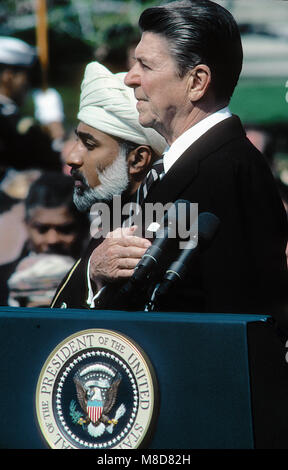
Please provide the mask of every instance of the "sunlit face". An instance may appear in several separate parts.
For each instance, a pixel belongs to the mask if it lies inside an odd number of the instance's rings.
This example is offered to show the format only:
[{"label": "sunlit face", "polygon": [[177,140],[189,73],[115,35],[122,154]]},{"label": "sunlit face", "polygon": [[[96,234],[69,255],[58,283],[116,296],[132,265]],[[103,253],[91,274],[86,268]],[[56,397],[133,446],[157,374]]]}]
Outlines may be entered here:
[{"label": "sunlit face", "polygon": [[73,254],[74,245],[78,239],[77,223],[67,207],[63,206],[54,208],[45,208],[40,206],[31,209],[28,220],[26,222],[30,246],[33,251],[37,253],[45,253],[69,255]]},{"label": "sunlit face", "polygon": [[127,187],[129,182],[127,165],[126,160],[126,155],[120,148],[119,143],[115,138],[84,123],[80,122],[76,131],[76,142],[66,159],[66,163],[72,168],[71,173],[75,180],[74,202],[79,209],[84,211],[89,209],[94,203],[100,200],[110,200],[115,195],[120,195]]},{"label": "sunlit face", "polygon": [[169,46],[166,38],[157,33],[145,32],[142,36],[141,40],[135,50],[135,55],[136,61],[126,76],[125,83],[134,89],[135,96],[137,100],[137,109],[139,113],[139,122],[145,127],[152,127],[165,137],[170,136],[178,119],[185,115],[190,105],[187,92],[187,77],[180,78],[177,72],[177,68],[174,60],[169,51]]}]

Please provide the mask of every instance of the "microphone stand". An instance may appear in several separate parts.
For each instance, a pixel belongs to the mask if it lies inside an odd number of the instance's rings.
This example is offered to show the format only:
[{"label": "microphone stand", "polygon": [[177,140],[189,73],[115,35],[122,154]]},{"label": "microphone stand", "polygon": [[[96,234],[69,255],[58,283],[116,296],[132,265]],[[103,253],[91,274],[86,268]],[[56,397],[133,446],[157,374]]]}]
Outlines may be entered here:
[{"label": "microphone stand", "polygon": [[117,284],[113,283],[106,285],[97,299],[95,299],[95,309],[109,309],[113,310],[117,309],[124,310],[142,310],[149,294],[148,292],[153,284],[152,274],[140,283],[137,279],[131,278],[120,287]]},{"label": "microphone stand", "polygon": [[163,280],[156,285],[150,299],[145,306],[145,311],[152,311],[158,309],[162,298],[166,295],[175,283],[177,284],[180,280],[184,278],[187,270],[186,263],[184,263],[182,259],[186,249],[193,254],[198,251],[197,241],[193,238],[187,242],[187,246],[181,253],[177,260],[173,262],[170,266],[166,271],[164,275]]},{"label": "microphone stand", "polygon": [[194,257],[207,248],[213,239],[218,229],[220,221],[214,214],[207,212],[199,214],[198,221],[198,234],[193,231],[191,232],[192,238],[187,243],[184,249],[180,253],[179,257],[174,261],[166,271],[163,279],[155,288],[150,299],[145,306],[145,311],[152,311],[159,307],[161,300],[168,293],[172,286],[178,283],[185,278],[188,268]]},{"label": "microphone stand", "polygon": [[150,312],[155,310],[156,304],[155,297],[160,285],[160,283],[157,283],[153,291],[149,301],[145,304],[144,311],[146,312]]}]

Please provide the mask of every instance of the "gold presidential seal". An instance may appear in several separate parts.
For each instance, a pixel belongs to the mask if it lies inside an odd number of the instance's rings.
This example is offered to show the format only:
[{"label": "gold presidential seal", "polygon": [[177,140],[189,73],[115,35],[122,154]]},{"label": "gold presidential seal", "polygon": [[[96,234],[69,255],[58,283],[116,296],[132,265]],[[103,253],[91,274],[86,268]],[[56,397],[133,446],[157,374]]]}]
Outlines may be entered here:
[{"label": "gold presidential seal", "polygon": [[151,433],[158,407],[157,398],[156,377],[148,357],[134,341],[124,335],[114,331],[101,329],[88,329],[74,334],[63,341],[51,352],[42,369],[38,380],[36,392],[36,410],[38,423],[42,434],[50,447],[56,449],[72,448],[81,449],[132,449],[144,446]]}]

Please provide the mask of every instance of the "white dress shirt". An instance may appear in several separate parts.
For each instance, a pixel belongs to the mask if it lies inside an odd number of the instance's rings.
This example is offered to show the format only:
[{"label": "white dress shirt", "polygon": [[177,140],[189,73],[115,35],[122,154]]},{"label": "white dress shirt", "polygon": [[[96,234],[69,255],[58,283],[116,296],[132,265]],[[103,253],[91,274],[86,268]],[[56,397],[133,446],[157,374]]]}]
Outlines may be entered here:
[{"label": "white dress shirt", "polygon": [[228,107],[224,107],[226,108],[221,109],[205,118],[190,128],[177,138],[170,147],[166,151],[163,158],[164,170],[166,174],[177,160],[185,151],[191,145],[198,139],[206,132],[211,128],[226,118],[231,117],[231,113]]},{"label": "white dress shirt", "polygon": [[88,292],[88,296],[86,301],[87,305],[91,308],[94,308],[95,306],[95,301],[105,287],[105,286],[100,289],[99,290],[95,295],[94,293],[91,285],[90,274],[89,276],[90,270],[90,257],[88,262],[87,271],[87,278]]}]

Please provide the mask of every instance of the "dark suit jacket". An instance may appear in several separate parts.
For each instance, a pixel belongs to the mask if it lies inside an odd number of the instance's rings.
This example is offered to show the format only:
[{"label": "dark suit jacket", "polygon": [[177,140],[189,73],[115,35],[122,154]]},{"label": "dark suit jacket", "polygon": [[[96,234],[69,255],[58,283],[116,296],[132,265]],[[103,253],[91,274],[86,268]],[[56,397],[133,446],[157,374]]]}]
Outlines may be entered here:
[{"label": "dark suit jacket", "polygon": [[[35,123],[26,129],[20,132],[19,130],[22,119],[26,117],[20,115],[18,107],[13,104],[0,103],[0,168],[12,168],[22,170],[32,168],[39,168],[45,170],[50,170],[61,171],[61,161],[59,152],[53,150],[51,140],[47,133],[43,131],[41,127]],[[3,173],[0,178],[5,175]]]},{"label": "dark suit jacket", "polygon": [[86,302],[88,295],[87,272],[89,258],[93,250],[97,247],[101,240],[92,238],[82,258],[78,259],[74,265],[64,278],[58,288],[52,301],[51,306],[53,308],[89,308]]},{"label": "dark suit jacket", "polygon": [[[277,312],[286,301],[287,281],[287,273],[285,251],[287,236],[287,222],[286,215],[270,170],[264,158],[247,139],[238,117],[232,116],[213,127],[187,149],[158,184],[149,192],[145,202],[165,204],[178,199],[184,199],[198,204],[199,213],[208,211],[214,213],[220,220],[220,227],[215,238],[207,249],[192,261],[186,280],[178,285],[163,303],[161,310],[234,313],[257,313],[267,314]],[[73,282],[73,275],[65,294],[60,298],[67,302],[67,306],[73,306],[69,300],[70,292],[78,289],[78,285]],[[84,305],[82,301],[75,306]]]}]

